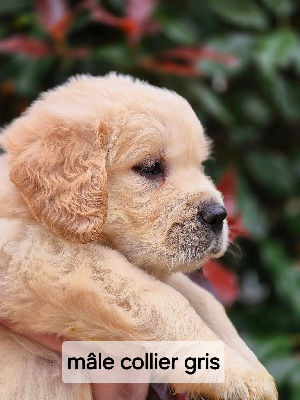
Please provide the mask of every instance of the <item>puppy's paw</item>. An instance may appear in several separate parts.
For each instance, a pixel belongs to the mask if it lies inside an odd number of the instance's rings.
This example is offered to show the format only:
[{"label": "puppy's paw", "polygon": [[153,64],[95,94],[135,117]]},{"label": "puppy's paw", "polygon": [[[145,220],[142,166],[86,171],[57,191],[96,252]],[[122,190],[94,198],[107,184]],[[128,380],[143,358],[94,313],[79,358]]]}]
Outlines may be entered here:
[{"label": "puppy's paw", "polygon": [[245,359],[240,356],[237,358],[227,354],[226,358],[225,377],[225,381],[222,383],[218,383],[181,384],[174,384],[172,386],[176,392],[185,392],[189,394],[190,399],[197,400],[278,400],[278,395],[275,383],[273,378],[261,364],[257,363],[257,365],[253,366]]}]

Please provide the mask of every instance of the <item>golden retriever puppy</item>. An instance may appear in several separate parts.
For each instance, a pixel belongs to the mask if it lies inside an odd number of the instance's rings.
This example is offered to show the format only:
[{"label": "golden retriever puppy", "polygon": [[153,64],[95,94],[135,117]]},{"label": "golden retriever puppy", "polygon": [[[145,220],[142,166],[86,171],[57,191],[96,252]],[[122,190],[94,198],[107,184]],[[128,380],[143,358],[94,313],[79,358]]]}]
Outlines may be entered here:
[{"label": "golden retriever puppy", "polygon": [[[16,323],[19,332],[55,333],[75,340],[221,340],[225,343],[226,378],[223,384],[175,384],[173,389],[212,399],[277,399],[277,394],[273,379],[241,339],[227,317],[222,306],[207,292],[193,283],[181,273],[197,268],[210,258],[222,255],[227,247],[227,223],[221,195],[204,173],[202,164],[209,154],[209,145],[199,121],[187,101],[175,93],[154,87],[129,77],[110,74],[104,77],[77,76],[65,84],[42,95],[27,111],[4,130],[0,141],[8,153],[0,157],[0,315]],[[91,390],[88,384],[64,384],[61,379],[61,359],[60,355],[2,327],[0,331],[0,400],[56,400],[91,400]]]}]

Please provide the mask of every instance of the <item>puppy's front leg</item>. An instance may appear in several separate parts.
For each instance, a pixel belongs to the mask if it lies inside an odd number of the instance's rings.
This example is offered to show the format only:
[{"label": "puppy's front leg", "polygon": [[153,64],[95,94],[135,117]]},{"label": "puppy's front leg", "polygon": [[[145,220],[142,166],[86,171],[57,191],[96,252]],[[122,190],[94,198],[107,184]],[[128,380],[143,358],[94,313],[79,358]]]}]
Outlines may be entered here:
[{"label": "puppy's front leg", "polygon": [[233,325],[229,319],[224,308],[221,303],[217,301],[213,295],[203,288],[191,281],[188,277],[181,273],[174,273],[166,281],[166,283],[178,291],[187,299],[204,322],[224,343],[241,354],[261,375],[264,378],[266,386],[270,386],[270,378],[273,386],[273,380],[263,366],[258,360],[254,353],[249,349],[245,342],[241,339]]},{"label": "puppy's front leg", "polygon": [[42,333],[53,332],[71,339],[90,340],[94,339],[105,340],[202,340],[218,340],[216,336],[199,317],[189,303],[180,293],[131,264],[118,252],[98,244],[79,245],[70,243],[52,234],[37,224],[25,227],[23,221],[1,220],[0,231],[0,316],[10,319],[22,330]]}]

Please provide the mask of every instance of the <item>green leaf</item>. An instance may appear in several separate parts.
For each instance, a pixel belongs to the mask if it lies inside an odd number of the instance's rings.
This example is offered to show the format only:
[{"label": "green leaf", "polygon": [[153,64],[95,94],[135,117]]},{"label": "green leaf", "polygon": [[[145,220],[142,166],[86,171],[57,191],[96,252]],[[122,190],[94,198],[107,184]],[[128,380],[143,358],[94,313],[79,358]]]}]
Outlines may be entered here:
[{"label": "green leaf", "polygon": [[18,14],[19,12],[24,10],[28,8],[32,5],[32,1],[30,0],[8,0],[10,1],[3,0],[5,1],[0,1],[0,15],[9,14]]},{"label": "green leaf", "polygon": [[249,91],[246,96],[244,95],[239,97],[240,100],[239,107],[243,116],[247,121],[253,125],[257,125],[260,127],[264,124],[268,123],[271,119],[272,115],[271,111],[267,104],[261,97],[254,93]]},{"label": "green leaf", "polygon": [[117,44],[112,44],[108,46],[102,46],[98,48],[95,50],[93,55],[97,60],[111,62],[109,63],[116,64],[124,66],[122,65],[127,65],[131,63],[132,62],[132,58],[129,53],[127,47],[120,43],[119,44],[115,43]]},{"label": "green leaf", "polygon": [[225,33],[219,36],[214,36],[208,39],[207,44],[218,51],[232,54],[238,56],[239,59],[248,59],[252,51],[253,47],[255,43],[255,38],[253,34],[240,32],[238,33]]},{"label": "green leaf", "polygon": [[261,0],[272,12],[278,16],[283,17],[287,17],[287,16],[291,15],[292,11],[293,11],[294,7],[290,0]]},{"label": "green leaf", "polygon": [[290,379],[292,395],[291,400],[299,400],[300,398],[300,363],[298,360],[298,364],[297,366],[291,374]]},{"label": "green leaf", "polygon": [[266,338],[245,336],[243,338],[249,346],[255,353],[256,355],[263,364],[268,360],[276,356],[285,356],[290,355],[292,346],[291,347],[291,342],[290,338],[286,335],[275,334],[271,336],[269,336],[266,341]]},{"label": "green leaf", "polygon": [[291,83],[284,79],[280,76],[277,76],[277,78],[273,80],[274,84],[272,90],[274,94],[274,99],[276,103],[278,110],[282,115],[282,116],[291,121],[300,121],[299,107],[298,106],[300,99],[300,90],[299,84],[297,87],[297,82]]},{"label": "green leaf", "polygon": [[202,108],[211,116],[222,122],[222,123],[231,125],[233,122],[233,117],[224,104],[219,95],[218,95],[211,89],[207,86],[203,84],[194,81],[190,86],[190,91],[196,99],[200,103]]},{"label": "green leaf", "polygon": [[40,59],[33,58],[29,58],[21,56],[16,56],[14,60],[14,68],[16,68],[15,77],[16,89],[18,94],[22,96],[37,96],[39,88],[38,85],[39,81],[44,74],[49,71],[53,64],[54,60],[50,57],[38,58]]},{"label": "green leaf", "polygon": [[294,357],[290,356],[277,356],[267,361],[264,365],[268,371],[274,378],[276,382],[276,384],[280,386],[289,381],[289,378],[297,366],[298,362]]},{"label": "green leaf", "polygon": [[294,53],[298,47],[298,42],[296,34],[292,30],[286,29],[281,29],[265,36],[258,40],[256,50],[254,55],[259,65],[265,73],[269,73],[277,67],[281,67],[286,66],[290,62],[291,62],[294,56]]},{"label": "green leaf", "polygon": [[278,112],[286,121],[291,122],[296,121],[300,121],[299,105],[300,99],[300,84],[295,80],[291,83],[275,70],[273,73],[263,73],[260,77],[260,84],[261,88],[264,92],[266,97],[269,98],[269,101],[274,104]]},{"label": "green leaf", "polygon": [[264,261],[272,268],[272,272],[278,277],[283,273],[281,272],[287,268],[291,268],[290,261],[282,244],[278,241],[272,240],[264,243],[262,254]]},{"label": "green leaf", "polygon": [[225,77],[229,76],[233,74],[235,70],[235,66],[230,66],[216,61],[210,60],[202,60],[200,59],[196,64],[198,69],[202,72],[207,76],[214,77]]},{"label": "green leaf", "polygon": [[119,12],[120,13],[124,12],[124,8],[125,4],[124,5],[124,0],[109,0],[109,2],[113,8]]},{"label": "green leaf", "polygon": [[300,231],[300,197],[296,195],[294,196],[289,198],[287,202],[285,204],[283,210],[283,218],[285,225],[289,231],[293,233],[298,236],[298,235]]},{"label": "green leaf", "polygon": [[196,31],[191,24],[185,23],[184,21],[180,20],[171,20],[167,22],[162,26],[162,32],[170,39],[179,44],[187,45],[191,45],[196,44],[197,38],[197,33]]},{"label": "green leaf", "polygon": [[300,47],[299,42],[298,40],[298,45],[293,54],[293,60],[292,62],[295,70],[298,75],[300,75]]},{"label": "green leaf", "polygon": [[264,10],[251,0],[209,0],[208,4],[217,15],[226,21],[241,27],[257,29],[258,30],[265,30],[268,26],[268,20]]},{"label": "green leaf", "polygon": [[245,178],[239,175],[238,194],[238,209],[242,215],[242,219],[245,226],[249,232],[250,232],[254,239],[261,240],[265,238],[267,234],[268,230],[268,223],[265,210],[253,193],[250,188]]},{"label": "green leaf", "polygon": [[279,153],[273,153],[265,151],[259,151],[252,151],[245,154],[245,160],[248,171],[258,184],[267,190],[279,196],[284,196],[288,194],[292,194],[295,188],[297,183],[290,164],[289,163],[288,159]]},{"label": "green leaf", "polygon": [[300,270],[294,267],[291,262],[282,243],[277,240],[268,240],[261,249],[262,257],[265,263],[273,277],[274,283],[277,289],[278,294],[289,303],[296,315],[300,318],[300,293],[299,289],[300,285]]},{"label": "green leaf", "polygon": [[251,143],[256,143],[260,136],[260,132],[252,126],[239,126],[237,125],[232,128],[229,133],[230,139],[231,142],[243,148]]},{"label": "green leaf", "polygon": [[[230,67],[225,67],[217,65],[210,61],[205,62],[200,65],[201,70],[208,74],[209,76],[213,76],[213,69],[217,70],[214,75],[226,75],[229,77],[234,77],[241,74],[241,72],[248,64],[250,59],[253,52],[253,48],[255,44],[255,38],[252,34],[239,32],[240,33],[224,33],[220,36],[213,36],[207,40],[206,45],[222,53],[226,53],[236,57],[237,63]],[[208,70],[211,69],[212,71]]]}]

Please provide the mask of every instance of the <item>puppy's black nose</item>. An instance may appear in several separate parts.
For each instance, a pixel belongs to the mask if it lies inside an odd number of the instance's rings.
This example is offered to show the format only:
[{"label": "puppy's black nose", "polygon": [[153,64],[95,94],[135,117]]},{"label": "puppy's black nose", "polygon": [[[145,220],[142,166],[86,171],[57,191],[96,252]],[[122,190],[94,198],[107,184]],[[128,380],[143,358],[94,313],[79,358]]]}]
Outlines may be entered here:
[{"label": "puppy's black nose", "polygon": [[223,224],[223,220],[227,217],[227,213],[224,207],[217,203],[211,203],[201,207],[200,216],[201,219],[206,223],[210,225],[212,229],[215,233],[219,232],[222,228]]}]

